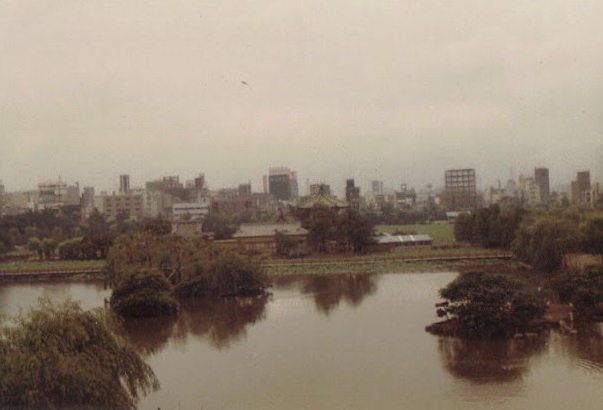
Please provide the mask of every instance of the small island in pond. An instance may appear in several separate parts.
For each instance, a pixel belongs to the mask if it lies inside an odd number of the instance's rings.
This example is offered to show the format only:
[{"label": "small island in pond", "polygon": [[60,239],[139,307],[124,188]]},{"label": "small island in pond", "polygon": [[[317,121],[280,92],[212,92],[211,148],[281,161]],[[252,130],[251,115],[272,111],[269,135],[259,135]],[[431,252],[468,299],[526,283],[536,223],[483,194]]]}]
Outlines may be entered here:
[{"label": "small island in pond", "polygon": [[178,300],[183,298],[245,296],[257,296],[265,293],[265,275],[261,263],[256,259],[226,250],[201,240],[164,235],[154,235],[145,232],[128,235],[119,238],[111,249],[107,259],[107,269],[112,288],[110,304],[114,311],[124,317],[144,317],[177,314],[180,306]]},{"label": "small island in pond", "polygon": [[483,272],[461,274],[445,287],[440,290],[440,295],[445,301],[436,304],[437,315],[446,319],[427,326],[426,331],[439,336],[455,336],[474,339],[486,339],[535,336],[545,330],[555,327],[566,333],[575,333],[572,323],[574,318],[601,319],[603,311],[603,266],[587,268],[583,273],[566,274],[560,272],[550,279],[550,290],[555,293],[555,304],[551,301],[541,293],[540,287],[534,287],[512,274],[487,273]]}]

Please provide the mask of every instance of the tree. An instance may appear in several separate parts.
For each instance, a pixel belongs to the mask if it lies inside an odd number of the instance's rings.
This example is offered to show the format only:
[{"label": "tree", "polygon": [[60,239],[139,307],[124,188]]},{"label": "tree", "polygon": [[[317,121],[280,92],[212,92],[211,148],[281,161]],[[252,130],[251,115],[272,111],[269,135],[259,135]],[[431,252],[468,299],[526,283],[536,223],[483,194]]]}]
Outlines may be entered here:
[{"label": "tree", "polygon": [[57,247],[57,244],[55,240],[50,238],[44,238],[41,242],[42,251],[43,251],[44,257],[47,261],[53,258]]},{"label": "tree", "polygon": [[114,311],[121,316],[126,317],[149,317],[175,314],[178,310],[178,302],[172,295],[172,287],[170,283],[162,273],[154,270],[135,270],[124,274],[118,284],[114,288],[110,300],[110,304]]},{"label": "tree", "polygon": [[448,305],[439,311],[439,315],[451,315],[458,319],[457,335],[472,338],[495,338],[506,337],[514,333],[528,329],[531,321],[544,313],[544,306],[534,293],[528,290],[524,284],[513,278],[501,274],[481,273],[467,273],[459,276],[440,291],[440,296],[448,301]]},{"label": "tree", "polygon": [[[174,288],[174,293],[180,297],[215,296],[228,296],[258,294],[264,293],[265,283],[264,270],[259,260],[208,244],[199,239],[190,239],[174,236],[155,236],[148,232],[142,232],[118,238],[108,255],[106,268],[115,292],[122,284],[134,279],[129,276],[134,272],[141,274],[161,274]],[[153,284],[152,289],[158,291],[163,289]],[[154,299],[162,303],[162,298]],[[159,278],[153,278],[154,283]]]},{"label": "tree", "polygon": [[85,223],[82,230],[84,234],[87,245],[94,250],[94,258],[102,259],[106,258],[109,250],[112,245],[115,238],[105,217],[95,208],[90,214]]},{"label": "tree", "polygon": [[472,242],[473,238],[473,219],[472,215],[466,212],[461,212],[457,217],[455,221],[454,228],[454,233],[456,241],[463,242]]},{"label": "tree", "polygon": [[204,265],[195,270],[194,274],[178,283],[175,290],[177,295],[184,297],[215,296],[263,295],[266,281],[264,270],[259,261],[249,256],[245,256],[223,248],[210,246],[203,250],[203,258]]},{"label": "tree", "polygon": [[308,229],[308,240],[311,247],[314,251],[320,252],[324,252],[328,251],[328,242],[334,238],[335,226],[336,210],[325,207],[315,206],[312,210],[311,214],[306,224],[306,228]]},{"label": "tree", "polygon": [[586,251],[601,255],[603,255],[603,212],[596,212],[587,216],[584,226],[584,246]]},{"label": "tree", "polygon": [[580,249],[583,238],[573,215],[560,216],[552,214],[547,214],[532,219],[528,219],[521,224],[516,233],[516,237],[512,244],[512,249],[517,256],[532,265],[535,269],[545,272],[552,272],[560,266],[565,254]]},{"label": "tree", "polygon": [[559,295],[561,301],[567,303],[573,303],[579,309],[593,309],[599,303],[603,302],[603,267],[599,266],[591,266],[586,269],[584,273],[578,274],[562,274],[554,279],[553,284]]},{"label": "tree", "polygon": [[358,211],[348,209],[338,214],[336,222],[336,238],[338,243],[342,249],[347,250],[351,249],[354,253],[360,253],[364,251],[368,245],[374,241],[374,228],[367,218],[362,216]]},{"label": "tree", "polygon": [[280,256],[290,257],[294,252],[298,246],[297,241],[292,237],[286,234],[276,230],[275,234],[276,254]]},{"label": "tree", "polygon": [[368,244],[372,243],[374,234],[373,229],[373,224],[369,218],[352,209],[341,211],[331,208],[316,206],[313,210],[306,224],[308,231],[308,241],[313,250],[319,252],[325,252],[330,251],[329,243],[334,243],[340,251],[352,251],[358,253],[363,252]]},{"label": "tree", "polygon": [[37,254],[39,259],[42,260],[44,255],[43,250],[42,243],[39,238],[35,237],[32,237],[28,239],[28,249],[36,253]]},{"label": "tree", "polygon": [[55,304],[42,297],[38,307],[16,318],[15,326],[7,326],[0,330],[0,408],[135,408],[139,395],[159,388],[159,383],[151,368],[140,356],[112,331],[116,322],[102,309],[83,311],[78,303],[71,301]]}]

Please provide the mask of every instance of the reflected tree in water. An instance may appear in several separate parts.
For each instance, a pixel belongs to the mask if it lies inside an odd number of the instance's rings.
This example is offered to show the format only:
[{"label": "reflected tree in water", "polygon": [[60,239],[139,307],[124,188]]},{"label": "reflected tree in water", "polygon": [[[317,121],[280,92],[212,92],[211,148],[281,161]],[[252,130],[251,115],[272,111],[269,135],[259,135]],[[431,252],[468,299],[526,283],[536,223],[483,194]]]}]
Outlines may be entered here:
[{"label": "reflected tree in water", "polygon": [[377,289],[376,283],[378,276],[367,274],[350,274],[346,275],[331,275],[309,276],[305,278],[303,283],[302,292],[308,294],[312,294],[318,311],[327,315],[344,300],[351,306],[356,307],[360,305],[366,297],[375,293]]},{"label": "reflected tree in water", "polygon": [[562,343],[567,349],[570,355],[580,359],[579,364],[590,369],[597,369],[599,372],[603,371],[603,324],[598,322],[584,322],[576,324],[578,333],[570,336],[562,335]]},{"label": "reflected tree in water", "polygon": [[147,356],[153,355],[159,352],[168,342],[173,333],[177,321],[177,317],[173,315],[171,316],[166,316],[143,318],[129,319],[125,320],[122,327],[125,336],[132,346],[141,354]]},{"label": "reflected tree in water", "polygon": [[453,337],[440,338],[438,342],[439,353],[444,366],[454,377],[467,380],[473,383],[490,383],[509,382],[519,378],[528,370],[531,359],[544,351],[546,344],[546,337],[539,336],[534,338],[524,339],[496,340],[487,340],[465,339]]},{"label": "reflected tree in water", "polygon": [[230,347],[234,343],[245,339],[247,326],[257,323],[265,318],[265,309],[269,296],[264,294],[259,296],[226,298],[207,298],[189,301],[184,309],[175,329],[175,337],[180,339],[190,334],[204,339],[213,347],[219,349]]},{"label": "reflected tree in water", "polygon": [[124,326],[127,338],[142,354],[157,354],[171,339],[178,343],[184,343],[188,337],[193,336],[204,340],[211,346],[217,349],[228,348],[234,343],[244,340],[247,326],[259,322],[265,318],[265,309],[269,296],[265,295],[251,297],[205,298],[182,301],[180,315],[176,317],[168,317],[133,319],[129,319]]}]

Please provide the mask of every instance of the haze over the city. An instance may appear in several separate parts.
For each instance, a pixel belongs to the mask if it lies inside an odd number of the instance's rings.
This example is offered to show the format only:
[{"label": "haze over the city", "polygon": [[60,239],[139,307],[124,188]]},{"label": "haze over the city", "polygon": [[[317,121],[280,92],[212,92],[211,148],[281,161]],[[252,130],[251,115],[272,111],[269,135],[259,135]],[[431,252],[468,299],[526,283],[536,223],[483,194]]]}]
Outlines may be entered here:
[{"label": "haze over the city", "polygon": [[39,182],[58,179],[110,190],[117,188],[118,174],[131,174],[133,186],[166,175],[180,175],[183,181],[203,172],[212,189],[251,181],[254,191],[261,191],[261,178],[271,166],[285,165],[298,172],[300,181],[325,182],[340,190],[346,178],[355,178],[362,187],[377,178],[389,186],[443,184],[444,169],[474,167],[482,185],[533,172],[535,166],[549,167],[552,185],[569,182],[579,170],[590,170],[594,179],[602,179],[603,126],[603,1],[444,1],[267,1],[82,1],[7,0],[0,3],[0,85],[0,178],[8,190],[31,189]]}]

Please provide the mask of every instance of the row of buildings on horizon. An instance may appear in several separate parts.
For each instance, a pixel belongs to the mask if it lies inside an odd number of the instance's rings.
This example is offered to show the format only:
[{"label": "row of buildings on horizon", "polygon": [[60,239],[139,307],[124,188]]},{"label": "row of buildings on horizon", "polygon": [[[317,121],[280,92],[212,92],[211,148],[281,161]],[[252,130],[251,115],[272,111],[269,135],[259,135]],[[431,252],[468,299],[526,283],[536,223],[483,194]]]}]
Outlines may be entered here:
[{"label": "row of buildings on horizon", "polygon": [[[219,213],[239,212],[248,214],[251,219],[262,219],[282,212],[283,207],[297,204],[306,197],[335,197],[327,183],[308,183],[304,196],[300,195],[297,173],[286,167],[273,167],[263,178],[262,192],[254,192],[250,183],[242,183],[236,187],[210,190],[203,173],[189,181],[182,182],[178,176],[166,176],[159,179],[146,182],[144,187],[131,187],[129,174],[119,175],[119,191],[97,193],[93,186],[80,187],[79,183],[69,184],[61,180],[39,183],[37,189],[15,192],[5,192],[3,185],[0,181],[0,216],[46,209],[58,209],[65,206],[81,207],[82,217],[87,217],[95,208],[110,220],[122,217],[138,219],[162,216],[174,220],[203,218],[212,212]],[[600,183],[591,183],[589,171],[580,171],[565,191],[552,191],[550,185],[548,168],[535,168],[533,175],[521,176],[516,180],[510,178],[504,185],[500,183],[483,191],[477,189],[477,175],[474,168],[445,170],[442,188],[435,188],[430,185],[419,190],[402,184],[396,189],[385,187],[382,181],[372,181],[369,191],[362,193],[353,178],[346,180],[344,197],[339,199],[355,209],[369,209],[379,212],[385,207],[392,209],[400,209],[438,205],[449,211],[469,210],[490,204],[518,201],[527,206],[567,205],[571,204],[587,207],[593,206],[600,194]]]}]

